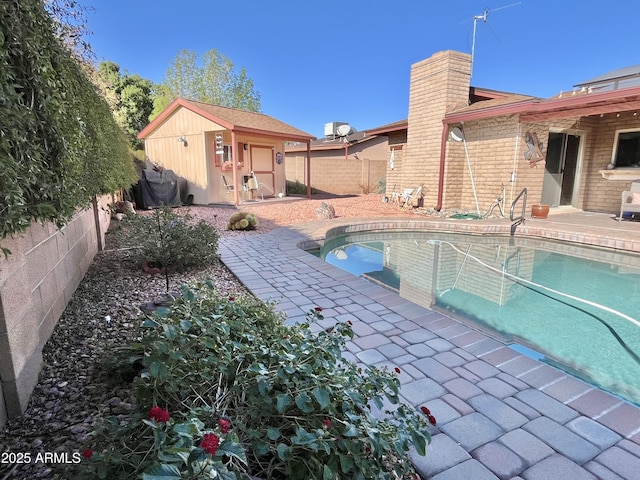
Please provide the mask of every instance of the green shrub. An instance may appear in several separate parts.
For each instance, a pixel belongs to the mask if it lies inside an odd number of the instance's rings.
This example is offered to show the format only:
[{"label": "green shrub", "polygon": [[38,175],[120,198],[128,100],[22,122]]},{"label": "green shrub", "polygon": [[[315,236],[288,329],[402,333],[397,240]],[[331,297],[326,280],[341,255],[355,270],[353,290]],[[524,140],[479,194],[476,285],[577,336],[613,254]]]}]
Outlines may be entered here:
[{"label": "green shrub", "polygon": [[129,215],[125,218],[124,225],[130,246],[135,247],[138,254],[139,260],[150,263],[159,268],[187,268],[211,265],[217,258],[218,234],[215,228],[203,220],[196,224],[192,223],[189,215],[177,215],[169,206],[156,209],[151,215]]},{"label": "green shrub", "polygon": [[[295,182],[287,181],[286,184],[286,190],[287,194],[292,195],[307,195],[307,186],[296,180]],[[319,193],[318,189],[311,187],[311,194],[315,194]]]},{"label": "green shrub", "polygon": [[[370,367],[364,371],[342,357],[346,339],[353,336],[350,322],[340,323],[318,334],[312,333],[310,321],[323,318],[319,307],[309,313],[306,324],[286,326],[272,304],[260,302],[252,297],[224,298],[217,296],[210,285],[200,285],[193,289],[183,288],[181,297],[169,308],[160,308],[145,322],[141,341],[123,354],[130,362],[142,362],[144,368],[134,383],[141,413],[125,422],[107,421],[98,429],[90,446],[95,453],[86,467],[89,472],[108,472],[107,478],[115,478],[126,469],[131,478],[139,472],[172,472],[174,478],[214,478],[210,476],[195,474],[204,465],[190,460],[207,461],[206,468],[233,473],[221,478],[244,478],[245,473],[268,479],[382,479],[413,478],[415,472],[407,457],[410,446],[423,455],[430,438],[424,417],[413,408],[398,403],[399,381],[395,373]],[[215,432],[227,452],[221,457],[202,455],[202,442],[205,431]],[[172,415],[177,412],[175,423],[157,426],[141,418],[152,406],[160,406]],[[230,436],[223,437],[216,429],[221,418],[228,422]],[[385,400],[394,407],[380,415]]]},{"label": "green shrub", "polygon": [[0,130],[0,206],[0,239],[22,231],[34,221],[51,221],[61,227],[80,207],[88,205],[94,195],[109,193],[129,186],[137,179],[124,133],[117,125],[106,102],[101,98],[79,64],[55,35],[55,26],[39,0],[25,0],[20,2],[0,2],[0,28],[2,43],[0,51],[0,116],[3,120]]},{"label": "green shrub", "polygon": [[226,230],[255,230],[258,224],[258,220],[254,214],[243,212],[238,212],[233,214],[232,214],[226,226]]},{"label": "green shrub", "polygon": [[216,419],[208,409],[191,410],[185,415],[180,412],[166,410],[156,405],[146,411],[129,415],[126,422],[114,416],[101,419],[93,435],[92,448],[85,449],[81,454],[85,459],[74,478],[87,479],[129,480],[134,478],[153,479],[194,479],[217,478],[234,479],[239,478],[232,471],[243,471],[248,461],[236,433],[230,430],[230,423],[224,418]]}]

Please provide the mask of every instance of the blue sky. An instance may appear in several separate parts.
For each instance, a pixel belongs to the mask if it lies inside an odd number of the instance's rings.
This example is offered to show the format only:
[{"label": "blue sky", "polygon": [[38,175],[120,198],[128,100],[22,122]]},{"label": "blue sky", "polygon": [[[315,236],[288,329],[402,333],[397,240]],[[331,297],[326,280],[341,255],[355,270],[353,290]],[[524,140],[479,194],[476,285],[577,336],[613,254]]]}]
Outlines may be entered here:
[{"label": "blue sky", "polygon": [[359,130],[367,130],[408,117],[409,79],[411,65],[445,49],[471,53],[474,18],[488,8],[487,22],[477,21],[472,86],[547,97],[569,90],[576,84],[615,69],[640,64],[640,41],[637,24],[640,17],[640,2],[625,0],[527,0],[520,2],[508,0],[394,0],[315,1],[311,0],[237,0],[227,1],[203,0],[80,0],[95,9],[87,18],[93,33],[89,38],[98,60],[111,60],[129,72],[160,83],[173,57],[182,49],[192,50],[199,54],[215,48],[232,60],[237,68],[244,67],[260,95],[263,112],[318,137],[323,135],[325,122],[347,122]]}]

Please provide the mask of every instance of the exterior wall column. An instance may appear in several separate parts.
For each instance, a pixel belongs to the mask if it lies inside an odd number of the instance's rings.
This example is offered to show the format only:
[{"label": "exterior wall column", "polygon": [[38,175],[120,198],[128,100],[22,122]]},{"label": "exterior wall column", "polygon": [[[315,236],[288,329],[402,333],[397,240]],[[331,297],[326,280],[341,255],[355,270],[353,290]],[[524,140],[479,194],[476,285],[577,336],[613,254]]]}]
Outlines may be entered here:
[{"label": "exterior wall column", "polygon": [[[469,93],[471,70],[471,55],[453,51],[442,51],[423,61],[413,64],[411,68],[407,144],[407,150],[402,164],[401,183],[403,188],[416,187],[422,183],[425,187],[425,207],[433,206],[437,203],[438,182],[440,163],[441,138],[443,126],[442,119],[446,114],[469,105]],[[445,162],[445,207],[446,205],[446,191],[460,190],[463,178],[463,172],[458,173],[449,171]]]}]

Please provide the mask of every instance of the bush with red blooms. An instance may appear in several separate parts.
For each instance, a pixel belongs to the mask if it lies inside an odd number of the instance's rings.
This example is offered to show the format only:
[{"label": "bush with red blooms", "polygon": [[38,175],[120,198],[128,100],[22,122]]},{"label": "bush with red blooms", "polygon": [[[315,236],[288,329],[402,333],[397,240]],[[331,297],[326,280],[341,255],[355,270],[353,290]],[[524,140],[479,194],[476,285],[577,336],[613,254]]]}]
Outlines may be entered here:
[{"label": "bush with red blooms", "polygon": [[426,415],[428,420],[431,425],[436,426],[437,422],[436,423],[436,418],[432,415],[431,411],[425,406],[421,406],[421,411]]},{"label": "bush with red blooms", "polygon": [[[245,470],[240,466],[248,464],[236,433],[230,433],[231,427],[230,421],[220,418],[217,423],[218,428],[214,430],[208,429],[195,415],[179,423],[173,418],[181,415],[171,416],[170,412],[156,405],[150,408],[145,418],[138,414],[138,421],[125,426],[119,424],[113,419],[109,419],[95,432],[93,444],[97,450],[86,448],[81,455],[87,462],[82,464],[80,474],[73,478],[100,479],[138,478],[141,474],[143,479],[160,478],[244,478],[229,470],[229,465],[233,463],[233,468],[240,472]],[[113,445],[105,447],[106,443],[117,439],[116,444],[123,441],[127,446],[126,452],[115,449]]]},{"label": "bush with red blooms", "polygon": [[207,433],[209,434],[205,434],[201,443],[200,446],[205,452],[213,456],[215,456],[220,445],[220,440],[218,436],[212,433]]},{"label": "bush with red blooms", "polygon": [[148,419],[154,420],[159,423],[165,423],[169,421],[170,417],[169,412],[165,410],[158,406],[153,406],[150,410],[147,416],[147,420]]},{"label": "bush with red blooms", "polygon": [[249,296],[223,297],[216,294],[210,284],[183,287],[180,296],[168,307],[160,307],[144,321],[141,338],[137,344],[120,352],[123,360],[139,362],[144,366],[132,384],[142,410],[128,418],[106,418],[94,433],[90,447],[95,453],[83,463],[87,478],[245,479],[251,477],[279,480],[336,479],[414,479],[415,470],[409,458],[410,450],[424,455],[430,438],[427,414],[400,402],[399,368],[391,370],[357,366],[342,356],[347,340],[354,337],[351,322],[328,322],[321,306],[311,308],[304,323],[288,326],[282,313],[275,312],[275,303],[266,303]]},{"label": "bush with red blooms", "polygon": [[220,418],[222,419],[219,419],[218,424],[222,433],[228,433],[231,424],[229,420]]}]

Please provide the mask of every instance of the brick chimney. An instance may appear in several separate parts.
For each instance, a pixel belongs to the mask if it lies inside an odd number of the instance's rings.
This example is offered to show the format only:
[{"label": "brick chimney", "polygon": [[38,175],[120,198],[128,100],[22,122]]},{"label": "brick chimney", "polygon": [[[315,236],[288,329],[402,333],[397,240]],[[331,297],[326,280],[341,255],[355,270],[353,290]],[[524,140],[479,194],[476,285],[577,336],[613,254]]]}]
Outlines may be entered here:
[{"label": "brick chimney", "polygon": [[440,154],[441,137],[443,126],[442,120],[445,114],[468,105],[471,70],[471,55],[449,50],[436,53],[428,59],[413,64],[411,68],[407,144],[407,150],[402,173],[403,185],[412,186],[422,183],[426,186],[424,206],[435,205],[437,194],[437,184]]}]

